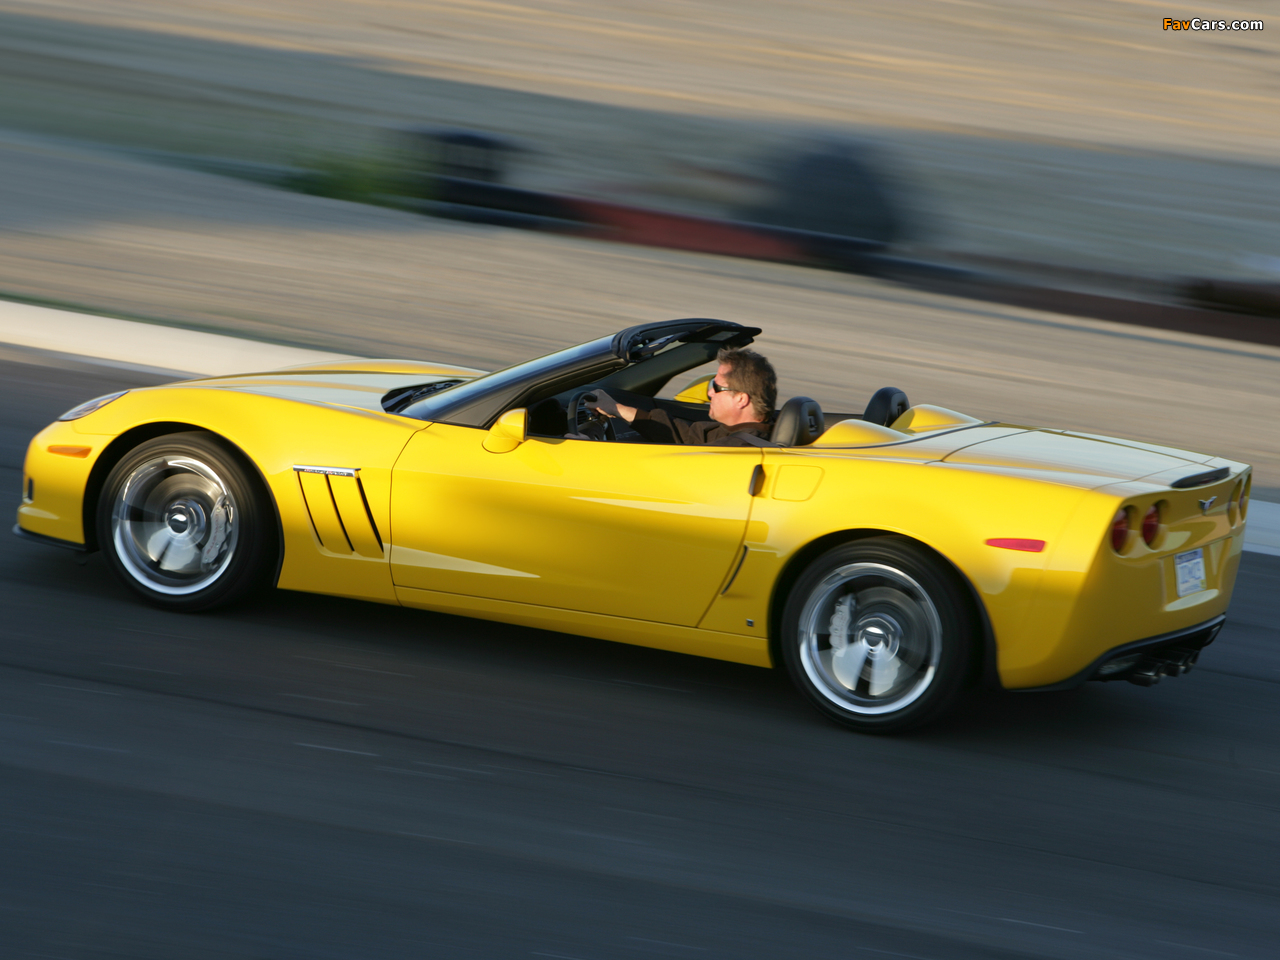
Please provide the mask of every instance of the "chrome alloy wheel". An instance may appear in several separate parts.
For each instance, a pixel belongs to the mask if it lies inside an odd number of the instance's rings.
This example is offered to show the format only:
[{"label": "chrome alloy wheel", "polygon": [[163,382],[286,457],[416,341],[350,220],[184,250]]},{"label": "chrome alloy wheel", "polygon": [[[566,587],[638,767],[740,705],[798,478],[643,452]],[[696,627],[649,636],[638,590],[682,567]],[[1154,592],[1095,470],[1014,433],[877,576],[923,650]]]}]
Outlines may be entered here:
[{"label": "chrome alloy wheel", "polygon": [[227,571],[235,552],[238,538],[236,503],[227,483],[208,465],[190,457],[158,456],[136,465],[122,484],[112,506],[111,534],[116,556],[128,574],[148,589],[172,596],[188,595],[207,588]]},{"label": "chrome alloy wheel", "polygon": [[814,587],[800,612],[798,637],[800,662],[814,690],[841,710],[869,716],[901,711],[921,697],[935,681],[942,652],[943,628],[935,603],[917,581],[899,569],[879,563],[855,562],[835,568]]}]

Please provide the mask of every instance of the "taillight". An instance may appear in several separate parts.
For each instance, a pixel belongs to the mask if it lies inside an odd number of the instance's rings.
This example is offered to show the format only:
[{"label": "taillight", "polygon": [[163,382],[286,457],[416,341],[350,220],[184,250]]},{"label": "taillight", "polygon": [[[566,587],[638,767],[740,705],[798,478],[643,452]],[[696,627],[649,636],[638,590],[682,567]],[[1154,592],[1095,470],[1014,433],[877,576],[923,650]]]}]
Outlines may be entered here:
[{"label": "taillight", "polygon": [[1127,544],[1129,532],[1128,510],[1121,508],[1114,516],[1110,529],[1110,540],[1114,551],[1121,554]]},{"label": "taillight", "polygon": [[1152,505],[1145,514],[1143,518],[1141,530],[1143,540],[1148,547],[1152,546],[1158,536],[1160,527],[1160,513],[1157,505]]}]

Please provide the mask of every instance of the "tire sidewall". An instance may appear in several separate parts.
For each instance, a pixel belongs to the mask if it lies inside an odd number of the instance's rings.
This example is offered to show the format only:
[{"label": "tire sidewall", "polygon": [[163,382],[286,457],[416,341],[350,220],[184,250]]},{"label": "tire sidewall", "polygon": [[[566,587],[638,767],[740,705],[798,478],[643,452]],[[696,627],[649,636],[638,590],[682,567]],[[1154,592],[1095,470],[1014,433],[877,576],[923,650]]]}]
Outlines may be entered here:
[{"label": "tire sidewall", "polygon": [[[193,612],[231,603],[267,585],[274,560],[276,546],[271,528],[269,506],[253,469],[233,447],[213,435],[205,432],[186,432],[162,436],[145,442],[126,453],[111,470],[100,493],[96,515],[98,543],[112,570],[127,586],[152,603],[169,609]],[[118,555],[112,525],[113,509],[121,488],[135,470],[148,461],[165,455],[179,455],[204,463],[216,473],[234,499],[236,512],[237,542],[228,566],[216,580],[203,589],[188,594],[174,595],[152,589],[132,574]]]},{"label": "tire sidewall", "polygon": [[[843,725],[866,733],[893,733],[915,728],[938,718],[955,704],[973,673],[978,632],[971,605],[967,602],[958,575],[923,547],[902,537],[875,537],[842,544],[821,555],[805,569],[790,592],[784,608],[780,641],[782,660],[793,683],[821,713]],[[804,606],[816,587],[834,570],[853,563],[879,563],[911,576],[935,606],[941,627],[941,646],[938,664],[931,684],[919,697],[899,710],[881,714],[865,714],[841,708],[817,690],[802,661],[800,620]]]}]

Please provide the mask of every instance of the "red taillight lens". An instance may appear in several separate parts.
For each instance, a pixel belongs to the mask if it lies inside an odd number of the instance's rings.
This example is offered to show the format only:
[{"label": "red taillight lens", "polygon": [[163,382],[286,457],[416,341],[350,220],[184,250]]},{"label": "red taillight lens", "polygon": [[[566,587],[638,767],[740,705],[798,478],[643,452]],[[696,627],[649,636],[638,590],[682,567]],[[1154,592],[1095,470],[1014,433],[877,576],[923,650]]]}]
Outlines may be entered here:
[{"label": "red taillight lens", "polygon": [[1149,548],[1152,545],[1159,533],[1160,523],[1160,513],[1157,505],[1152,505],[1143,517],[1141,532],[1144,541]]},{"label": "red taillight lens", "polygon": [[1117,511],[1110,528],[1110,539],[1113,549],[1118,553],[1122,552],[1128,541],[1129,528],[1128,513],[1124,508]]}]

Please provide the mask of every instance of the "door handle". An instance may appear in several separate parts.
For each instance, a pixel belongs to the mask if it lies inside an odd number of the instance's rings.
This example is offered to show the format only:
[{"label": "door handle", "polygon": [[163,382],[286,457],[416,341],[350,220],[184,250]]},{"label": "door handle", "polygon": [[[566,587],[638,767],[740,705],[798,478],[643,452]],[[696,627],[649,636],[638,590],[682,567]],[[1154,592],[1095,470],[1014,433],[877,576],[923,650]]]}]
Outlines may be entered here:
[{"label": "door handle", "polygon": [[758,496],[763,489],[765,480],[765,471],[762,465],[757,464],[753,469],[749,483],[748,488],[749,495],[753,497]]}]

